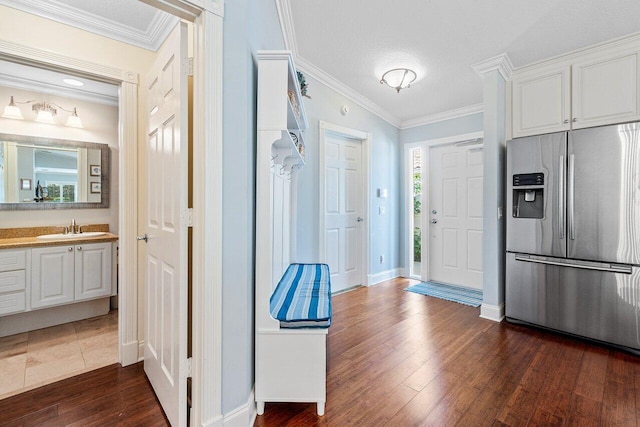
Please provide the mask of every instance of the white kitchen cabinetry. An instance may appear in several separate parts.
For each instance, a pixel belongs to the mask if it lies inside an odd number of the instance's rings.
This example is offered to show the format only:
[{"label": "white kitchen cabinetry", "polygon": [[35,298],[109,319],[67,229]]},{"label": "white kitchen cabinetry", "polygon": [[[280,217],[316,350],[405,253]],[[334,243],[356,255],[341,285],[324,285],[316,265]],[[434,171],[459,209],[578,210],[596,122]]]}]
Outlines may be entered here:
[{"label": "white kitchen cabinetry", "polygon": [[576,129],[616,123],[635,121],[640,119],[638,61],[638,51],[630,54],[586,60],[572,65],[572,128]]},{"label": "white kitchen cabinetry", "polygon": [[78,301],[111,295],[111,243],[96,243],[94,244],[68,245],[37,248],[32,249],[31,309],[48,307]]},{"label": "white kitchen cabinetry", "polygon": [[561,60],[557,66],[547,64],[543,67],[532,66],[515,73],[512,82],[512,96],[513,106],[512,127],[513,137],[517,137],[562,131],[573,129],[640,120],[638,61],[638,52],[628,52],[607,54],[587,55],[569,62]]},{"label": "white kitchen cabinetry", "polygon": [[570,67],[566,66],[558,69],[535,72],[513,78],[513,137],[556,132],[570,129]]}]

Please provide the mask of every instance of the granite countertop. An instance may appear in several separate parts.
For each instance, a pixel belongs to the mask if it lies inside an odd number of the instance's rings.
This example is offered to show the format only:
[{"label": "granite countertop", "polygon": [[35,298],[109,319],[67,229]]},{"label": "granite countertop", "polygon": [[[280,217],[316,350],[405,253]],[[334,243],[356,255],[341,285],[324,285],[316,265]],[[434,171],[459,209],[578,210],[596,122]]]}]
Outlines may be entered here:
[{"label": "granite countertop", "polygon": [[61,233],[64,227],[38,227],[18,228],[0,229],[0,249],[40,247],[66,245],[66,244],[112,242],[118,240],[118,236],[108,231],[108,224],[97,224],[93,225],[82,225],[83,231],[103,231],[107,233],[101,236],[89,237],[64,238],[52,240],[41,240],[36,237],[40,235]]}]

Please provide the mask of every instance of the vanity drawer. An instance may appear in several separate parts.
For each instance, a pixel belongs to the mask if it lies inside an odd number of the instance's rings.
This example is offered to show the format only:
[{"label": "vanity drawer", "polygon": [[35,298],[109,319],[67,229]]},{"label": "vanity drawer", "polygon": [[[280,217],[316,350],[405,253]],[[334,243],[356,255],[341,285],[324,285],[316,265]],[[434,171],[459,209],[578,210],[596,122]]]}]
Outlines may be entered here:
[{"label": "vanity drawer", "polygon": [[26,289],[26,274],[25,270],[18,270],[5,272],[0,273],[0,294],[8,292],[18,291]]},{"label": "vanity drawer", "polygon": [[26,250],[0,250],[0,272],[16,270],[25,269],[26,267]]},{"label": "vanity drawer", "polygon": [[0,295],[0,315],[5,315],[24,311],[26,308],[26,304],[25,291],[12,293]]}]

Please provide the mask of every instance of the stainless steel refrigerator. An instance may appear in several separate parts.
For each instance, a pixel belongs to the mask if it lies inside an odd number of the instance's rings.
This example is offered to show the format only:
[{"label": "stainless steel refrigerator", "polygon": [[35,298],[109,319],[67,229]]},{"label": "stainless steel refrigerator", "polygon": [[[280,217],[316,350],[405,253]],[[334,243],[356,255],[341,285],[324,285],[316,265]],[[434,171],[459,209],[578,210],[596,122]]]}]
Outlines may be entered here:
[{"label": "stainless steel refrigerator", "polygon": [[507,143],[507,194],[506,315],[509,320],[525,322],[623,347],[640,355],[640,122],[514,139]]}]

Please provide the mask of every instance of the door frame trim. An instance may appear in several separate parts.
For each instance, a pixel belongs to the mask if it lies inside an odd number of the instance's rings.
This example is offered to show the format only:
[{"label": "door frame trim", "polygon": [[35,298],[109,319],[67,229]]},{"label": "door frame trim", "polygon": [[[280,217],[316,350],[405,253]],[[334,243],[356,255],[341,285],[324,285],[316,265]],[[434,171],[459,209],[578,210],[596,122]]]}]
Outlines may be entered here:
[{"label": "door frame trim", "polygon": [[[484,138],[484,131],[455,135],[446,137],[404,144],[403,169],[403,174],[404,190],[402,193],[404,200],[403,204],[405,213],[404,218],[403,234],[405,237],[405,252],[404,256],[405,274],[409,278],[411,270],[411,257],[413,236],[411,228],[411,221],[409,215],[413,212],[411,188],[411,177],[409,173],[410,165],[410,150],[416,148],[423,148],[423,156],[422,161],[423,165],[429,165],[430,157],[430,148],[438,146],[453,144],[474,139]],[[428,229],[428,224],[426,212],[430,212],[429,173],[422,173],[422,207],[420,221],[422,231]],[[430,274],[428,259],[430,259],[429,244],[426,248],[422,245],[421,250],[423,255],[427,254],[421,258],[427,260],[426,265],[421,265],[421,274],[419,280],[424,281],[429,280]],[[425,171],[429,170],[425,167]]]},{"label": "door frame trim", "polygon": [[319,258],[321,262],[326,262],[325,253],[324,233],[325,221],[324,217],[325,201],[325,135],[328,133],[350,138],[360,140],[362,145],[362,171],[363,179],[362,206],[365,208],[363,213],[365,225],[361,238],[361,265],[362,269],[361,280],[361,286],[369,286],[368,280],[369,272],[369,263],[371,222],[370,207],[371,203],[370,198],[370,148],[373,134],[322,121],[319,121],[319,196],[318,200],[319,202],[319,225],[318,234]]}]

